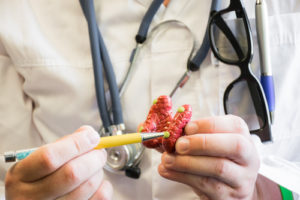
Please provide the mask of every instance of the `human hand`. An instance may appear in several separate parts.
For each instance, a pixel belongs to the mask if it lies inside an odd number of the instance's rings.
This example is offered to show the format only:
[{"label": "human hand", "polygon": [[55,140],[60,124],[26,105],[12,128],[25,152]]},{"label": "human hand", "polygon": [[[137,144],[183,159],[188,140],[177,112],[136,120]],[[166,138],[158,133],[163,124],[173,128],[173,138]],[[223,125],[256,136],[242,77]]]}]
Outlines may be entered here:
[{"label": "human hand", "polygon": [[252,199],[257,199],[257,194],[255,185],[259,167],[259,157],[254,145],[251,140],[248,128],[243,120],[235,116],[229,115],[225,116],[215,117],[190,122],[185,128],[186,135],[178,139],[176,145],[176,154],[163,153],[162,158],[162,162],[159,166],[158,170],[160,175],[168,179],[186,184],[192,187],[195,192],[203,199],[215,200]]},{"label": "human hand", "polygon": [[100,138],[97,132],[92,128],[88,126],[83,126],[74,133],[63,138],[53,143],[41,147],[34,152],[25,159],[15,164],[7,173],[5,181],[5,194],[7,200],[14,199],[55,199],[59,198],[66,199],[112,199],[112,185],[107,181],[103,181],[103,167],[106,161],[106,151],[93,149],[99,142]]}]

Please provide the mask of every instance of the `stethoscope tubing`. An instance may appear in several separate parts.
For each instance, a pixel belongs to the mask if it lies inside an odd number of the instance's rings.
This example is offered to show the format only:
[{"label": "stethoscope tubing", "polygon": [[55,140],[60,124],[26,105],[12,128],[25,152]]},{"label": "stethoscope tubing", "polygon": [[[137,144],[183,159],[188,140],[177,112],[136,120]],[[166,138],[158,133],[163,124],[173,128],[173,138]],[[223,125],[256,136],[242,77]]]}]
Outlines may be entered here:
[{"label": "stethoscope tubing", "polygon": [[107,103],[106,100],[101,97],[105,97],[105,92],[104,88],[103,75],[101,59],[100,54],[99,42],[98,38],[98,34],[95,34],[97,27],[94,26],[95,20],[95,14],[90,10],[93,10],[93,1],[89,2],[88,0],[80,0],[80,3],[83,11],[87,20],[88,25],[90,42],[92,57],[94,69],[95,84],[96,90],[96,97],[100,115],[102,120],[103,126],[106,128],[110,126],[111,122],[108,112],[102,112],[101,110],[105,111],[107,107]]},{"label": "stethoscope tubing", "polygon": [[159,8],[163,2],[165,0],[153,0],[153,1],[150,6],[142,20],[142,21],[137,34],[136,37],[136,42],[138,43],[142,43],[146,40],[149,28],[154,16],[157,12]]},{"label": "stethoscope tubing", "polygon": [[[110,126],[123,123],[122,106],[121,108],[120,98],[124,92],[128,84],[129,80],[133,75],[136,66],[135,62],[143,43],[146,41],[150,26],[154,16],[163,2],[163,0],[153,0],[142,21],[136,36],[137,45],[133,53],[133,58],[130,62],[130,67],[119,89],[118,87],[112,65],[109,55],[97,24],[93,0],[80,0],[81,6],[88,22],[92,56],[94,68],[95,84],[97,101],[102,122],[106,132]],[[201,46],[193,57],[194,47],[189,57],[187,65],[187,71],[184,76],[190,76],[190,72],[199,70],[200,67],[207,55],[210,47],[208,36],[208,32],[207,29]],[[104,87],[103,68],[105,73],[109,87],[110,97],[111,97],[112,107],[108,109]],[[218,0],[212,0],[211,11],[215,10],[219,7],[220,1]],[[171,94],[172,95],[182,83],[177,83],[177,84]],[[112,110],[113,120],[109,117]]]},{"label": "stethoscope tubing", "polygon": [[[209,36],[208,25],[207,23],[207,26],[204,38],[203,38],[201,47],[199,49],[194,57],[189,61],[188,65],[188,69],[192,71],[196,71],[199,70],[200,67],[207,55],[210,48]],[[208,19],[208,23],[210,18],[211,13],[219,9],[220,7],[221,1],[219,0],[212,0],[210,12]]]},{"label": "stethoscope tubing", "polygon": [[[137,43],[130,59],[130,66],[119,88],[118,88],[112,64],[110,59],[100,31],[96,19],[94,4],[93,0],[80,0],[81,6],[88,23],[88,25],[92,57],[93,63],[95,83],[96,95],[97,103],[98,105],[104,131],[101,130],[101,134],[105,133],[114,134],[122,134],[122,130],[115,133],[112,131],[115,126],[123,123],[123,118],[120,100],[120,98],[126,89],[130,80],[132,79],[134,72],[137,66],[136,62],[139,54],[148,35],[150,26],[153,18],[162,4],[164,0],[153,0],[142,21],[135,39]],[[196,70],[199,69],[209,50],[208,38],[206,33],[201,46],[193,58],[192,57],[195,50],[195,37],[192,50],[188,60],[192,63],[195,68],[196,65]],[[144,147],[142,147],[135,155],[132,162],[129,167],[133,167],[137,166],[141,159],[144,151]],[[104,72],[109,86],[109,91],[111,99],[111,110],[107,104],[104,86]],[[219,0],[213,0],[211,9],[217,7],[216,4]],[[117,172],[106,164],[106,168],[110,171]],[[187,72],[195,71],[189,69],[190,65],[187,65]],[[128,148],[123,147],[125,151],[129,151]],[[111,111],[113,116],[113,121],[111,118]],[[187,27],[193,37],[194,37],[189,28]],[[151,32],[152,32],[157,28],[153,28]],[[126,153],[129,157],[129,152]]]},{"label": "stethoscope tubing", "polygon": [[[107,131],[107,129],[114,124],[123,124],[123,120],[122,109],[120,100],[119,95],[119,90],[117,85],[116,80],[115,74],[104,42],[97,24],[93,0],[80,0],[80,3],[87,20],[88,24],[90,40],[91,50],[94,68],[94,72],[96,92],[97,101],[99,108],[100,115],[103,122],[103,125]],[[106,97],[104,87],[104,81],[102,67],[103,67],[109,87],[109,89],[112,105],[113,120],[111,120],[107,107]]]},{"label": "stethoscope tubing", "polygon": [[[209,32],[208,27],[209,29],[209,25],[207,22],[207,26],[205,34],[202,43],[201,47],[199,49],[193,57],[194,47],[188,59],[187,67],[187,71],[183,74],[172,90],[169,96],[172,97],[174,96],[178,89],[183,87],[189,79],[191,75],[191,72],[198,71],[200,68],[209,51],[210,47],[209,36]],[[215,11],[219,9],[221,4],[220,0],[212,0],[210,12],[208,19],[208,23],[209,22],[211,14]]]}]

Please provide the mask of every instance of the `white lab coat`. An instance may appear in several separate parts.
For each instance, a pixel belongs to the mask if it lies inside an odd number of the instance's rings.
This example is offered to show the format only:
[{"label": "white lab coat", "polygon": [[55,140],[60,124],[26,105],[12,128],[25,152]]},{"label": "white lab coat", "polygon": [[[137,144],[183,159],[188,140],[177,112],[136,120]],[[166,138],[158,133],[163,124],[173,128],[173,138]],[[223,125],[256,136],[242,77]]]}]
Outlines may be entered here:
[{"label": "white lab coat", "polygon": [[[96,105],[92,64],[91,60],[87,26],[78,1],[66,0],[29,0],[25,1],[11,0],[0,0],[0,152],[11,150],[34,147],[51,142],[64,135],[72,132],[83,124],[92,125],[95,129],[99,129],[101,123]],[[276,111],[273,133],[274,143],[266,145],[257,144],[262,160],[260,173],[295,192],[300,194],[300,113],[300,88],[298,84],[300,75],[300,22],[300,2],[296,0],[268,0],[270,20],[271,57],[276,89]],[[149,39],[146,46],[142,49],[138,62],[139,66],[122,100],[125,122],[129,130],[135,130],[138,124],[144,120],[152,100],[163,94],[169,94],[173,86],[186,69],[186,61],[193,41],[191,35],[184,29],[170,26]],[[96,0],[96,8],[100,27],[114,66],[118,82],[122,80],[128,67],[130,54],[135,45],[134,38],[142,18],[152,0],[116,0],[110,1]],[[173,100],[174,108],[186,103],[191,104],[193,109],[193,119],[224,114],[222,102],[224,89],[237,76],[237,68],[220,63],[217,68],[210,52],[199,72],[193,73],[192,78]],[[114,184],[114,199],[121,200],[136,199],[140,200],[157,199],[168,199],[177,200],[198,198],[188,186],[166,180],[157,174],[157,167],[160,162],[160,154],[148,149],[141,163],[142,172],[141,179],[135,180],[123,176],[107,173],[105,177]],[[161,7],[153,22],[153,26],[166,19],[177,19],[189,26],[199,46],[204,34],[211,0],[172,0],[167,9]],[[253,69],[257,74],[259,67],[254,18],[254,1],[244,1],[251,23],[255,48],[254,53]],[[0,162],[0,199],[4,198],[3,180],[9,165]]]}]

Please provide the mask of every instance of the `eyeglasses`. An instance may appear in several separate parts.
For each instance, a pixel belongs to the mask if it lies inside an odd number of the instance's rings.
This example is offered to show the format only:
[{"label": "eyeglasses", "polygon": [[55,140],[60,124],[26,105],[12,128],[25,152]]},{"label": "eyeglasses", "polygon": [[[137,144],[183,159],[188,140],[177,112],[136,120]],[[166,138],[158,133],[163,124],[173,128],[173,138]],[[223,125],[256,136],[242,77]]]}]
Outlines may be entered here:
[{"label": "eyeglasses", "polygon": [[262,141],[271,141],[271,134],[269,113],[267,103],[261,85],[251,70],[250,64],[253,56],[253,48],[251,32],[248,18],[245,10],[240,0],[231,0],[229,5],[226,9],[216,12],[215,10],[211,15],[209,23],[209,37],[212,50],[216,58],[225,63],[231,65],[239,66],[240,72],[239,77],[229,84],[225,91],[223,99],[224,109],[226,114],[231,114],[236,115],[244,119],[248,126],[251,133],[258,135]]}]

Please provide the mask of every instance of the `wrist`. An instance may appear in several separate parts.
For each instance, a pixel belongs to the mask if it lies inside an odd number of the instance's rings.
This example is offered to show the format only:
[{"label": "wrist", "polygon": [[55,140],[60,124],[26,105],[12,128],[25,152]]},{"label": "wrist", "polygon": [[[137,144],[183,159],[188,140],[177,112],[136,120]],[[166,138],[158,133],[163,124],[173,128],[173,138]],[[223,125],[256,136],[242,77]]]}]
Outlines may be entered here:
[{"label": "wrist", "polygon": [[281,192],[280,189],[276,183],[272,181],[261,175],[258,175],[255,186],[253,197],[252,199],[255,200],[282,200]]},{"label": "wrist", "polygon": [[261,200],[261,196],[262,196],[260,189],[257,183],[257,181],[254,188],[253,194],[251,199],[254,200]]}]

